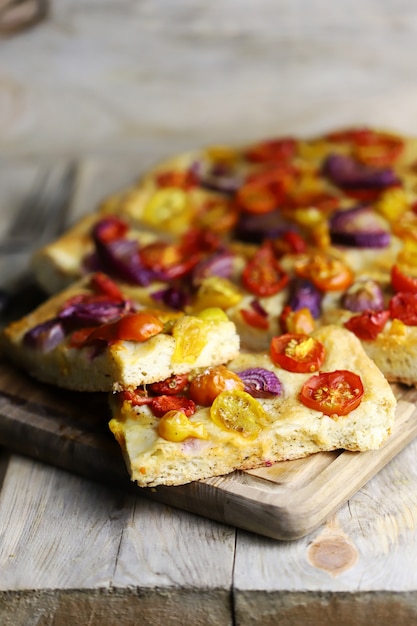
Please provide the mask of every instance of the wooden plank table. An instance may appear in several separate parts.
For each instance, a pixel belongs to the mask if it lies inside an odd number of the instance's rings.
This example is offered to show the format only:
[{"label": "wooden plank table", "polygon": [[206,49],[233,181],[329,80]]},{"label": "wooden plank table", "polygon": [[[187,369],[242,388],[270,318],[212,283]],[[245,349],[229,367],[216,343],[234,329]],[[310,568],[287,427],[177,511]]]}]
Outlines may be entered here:
[{"label": "wooden plank table", "polygon": [[[40,162],[76,156],[80,163],[79,187],[71,209],[71,221],[92,208],[105,194],[129,182],[158,158],[186,147],[220,141],[240,141],[274,133],[315,133],[341,124],[370,123],[417,134],[417,85],[415,67],[417,47],[417,7],[413,0],[394,2],[308,0],[263,0],[204,4],[177,0],[166,5],[126,0],[110,3],[75,0],[52,3],[50,20],[32,30],[1,42],[0,79],[0,194],[1,230],[13,207],[26,192]],[[278,542],[95,482],[2,449],[0,455],[0,625],[5,626],[134,625],[138,624],[283,625],[413,624],[417,622],[417,444],[415,440],[317,530],[298,541]],[[19,273],[27,261],[27,254],[1,259],[0,274]]]}]

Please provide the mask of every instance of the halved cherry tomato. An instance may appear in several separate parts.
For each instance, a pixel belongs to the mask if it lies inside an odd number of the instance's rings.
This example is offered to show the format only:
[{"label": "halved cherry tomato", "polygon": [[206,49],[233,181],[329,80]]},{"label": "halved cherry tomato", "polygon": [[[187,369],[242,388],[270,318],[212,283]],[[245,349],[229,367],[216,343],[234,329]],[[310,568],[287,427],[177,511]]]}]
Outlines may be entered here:
[{"label": "halved cherry tomato", "polygon": [[272,242],[270,240],[266,240],[245,267],[242,274],[242,281],[245,288],[256,296],[267,297],[274,295],[283,289],[288,282],[289,278],[287,274],[281,267],[275,255]]},{"label": "halved cherry tomato", "polygon": [[194,171],[190,169],[185,170],[167,170],[156,175],[156,182],[157,186],[163,188],[170,187],[174,187],[186,190],[193,188],[198,185],[198,179]]},{"label": "halved cherry tomato", "polygon": [[164,329],[164,324],[155,316],[146,312],[137,312],[139,313],[129,314],[113,322],[100,326],[92,331],[86,338],[85,343],[90,344],[99,341],[106,341],[109,345],[119,340],[143,342],[151,337],[160,333]]},{"label": "halved cherry tomato", "polygon": [[297,141],[290,137],[272,139],[259,142],[249,147],[246,151],[245,156],[249,161],[254,162],[261,163],[273,161],[276,162],[283,162],[290,161],[295,156],[297,145]]},{"label": "halved cherry tomato", "polygon": [[287,254],[304,254],[307,249],[307,243],[301,235],[294,231],[287,231],[279,237],[273,241],[273,245],[275,253],[279,258]]},{"label": "halved cherry tomato", "polygon": [[222,391],[215,399],[210,409],[210,416],[214,423],[222,429],[236,433],[249,440],[255,439],[263,428],[265,428],[270,422],[269,417],[262,405],[259,401],[246,392],[238,389]]},{"label": "halved cherry tomato", "polygon": [[316,339],[306,334],[300,333],[285,333],[285,334],[272,338],[270,346],[270,355],[273,362],[288,371],[299,373],[305,373],[317,371],[321,366],[325,357],[325,349],[322,343]]},{"label": "halved cherry tomato", "polygon": [[288,333],[309,334],[314,330],[315,326],[314,319],[309,308],[302,308],[294,312],[288,304],[283,309],[279,317],[279,321],[282,332]]},{"label": "halved cherry tomato", "polygon": [[259,215],[272,212],[277,206],[277,201],[275,195],[267,186],[257,182],[249,182],[240,187],[236,195],[236,202],[243,212]]},{"label": "halved cherry tomato", "polygon": [[158,435],[168,441],[177,442],[181,442],[190,437],[193,437],[201,439],[208,439],[208,434],[203,423],[193,422],[189,420],[185,413],[181,410],[170,410],[161,417],[158,424]]},{"label": "halved cherry tomato", "polygon": [[267,330],[269,327],[269,320],[267,315],[265,315],[258,311],[252,308],[244,309],[240,311],[241,315],[244,320],[248,325],[258,329]]},{"label": "halved cherry tomato", "polygon": [[406,292],[417,293],[417,275],[413,276],[409,274],[404,273],[396,263],[392,268],[391,273],[391,285],[395,292]]},{"label": "halved cherry tomato", "polygon": [[328,255],[321,253],[306,257],[295,264],[295,271],[298,276],[309,279],[316,287],[322,291],[334,291],[345,290],[353,283],[354,275],[351,269],[342,261]]},{"label": "halved cherry tomato", "polygon": [[347,370],[337,370],[330,372],[323,372],[313,376],[304,383],[300,393],[300,400],[305,406],[323,413],[329,416],[337,415],[342,416],[346,415],[358,407],[362,399],[364,392],[363,384],[360,377],[356,374]]},{"label": "halved cherry tomato", "polygon": [[227,233],[232,230],[237,223],[239,218],[239,211],[236,204],[225,198],[217,198],[205,201],[201,206],[197,214],[195,222],[201,229],[205,230],[207,229],[216,233]]},{"label": "halved cherry tomato", "polygon": [[190,383],[189,392],[190,397],[198,404],[205,406],[210,406],[218,395],[225,390],[244,390],[244,384],[240,377],[223,365],[219,365],[208,369],[194,378]]},{"label": "halved cherry tomato", "polygon": [[160,395],[162,396],[153,397],[149,405],[152,412],[156,417],[161,417],[169,411],[175,410],[178,411],[182,411],[188,418],[196,412],[196,406],[194,401],[184,396]]},{"label": "halved cherry tomato", "polygon": [[102,272],[96,272],[91,276],[90,284],[93,290],[98,294],[107,296],[116,300],[123,300],[123,295],[118,285],[108,276]]},{"label": "halved cherry tomato", "polygon": [[197,253],[190,255],[186,255],[179,245],[161,241],[157,241],[141,248],[139,252],[140,259],[144,267],[153,270],[156,275],[160,274],[160,279],[166,281],[172,280],[184,276],[191,271],[201,258],[201,254]]},{"label": "halved cherry tomato", "polygon": [[360,340],[374,340],[382,331],[386,323],[390,317],[390,311],[366,311],[358,315],[352,317],[343,325],[349,330],[355,334]]},{"label": "halved cherry tomato", "polygon": [[356,155],[361,161],[367,164],[378,167],[385,167],[391,165],[399,156],[404,148],[404,140],[400,137],[389,133],[366,128],[356,128],[335,132],[330,134],[326,137],[331,141],[352,143],[355,149]]},{"label": "halved cherry tomato", "polygon": [[107,243],[116,240],[123,238],[129,229],[128,224],[117,216],[108,215],[94,225],[94,234],[102,241]]},{"label": "halved cherry tomato", "polygon": [[132,404],[132,406],[139,406],[151,404],[152,398],[146,394],[148,393],[143,389],[137,388],[135,389],[127,389],[122,391],[118,394],[120,398],[124,401],[126,401]]},{"label": "halved cherry tomato", "polygon": [[188,374],[178,374],[172,376],[168,378],[163,381],[153,383],[148,385],[148,389],[152,394],[159,395],[175,395],[182,392],[187,387],[188,383]]},{"label": "halved cherry tomato", "polygon": [[411,326],[417,326],[417,293],[407,292],[397,292],[390,301],[389,306],[390,315],[392,319],[397,319],[401,321],[406,325]]}]

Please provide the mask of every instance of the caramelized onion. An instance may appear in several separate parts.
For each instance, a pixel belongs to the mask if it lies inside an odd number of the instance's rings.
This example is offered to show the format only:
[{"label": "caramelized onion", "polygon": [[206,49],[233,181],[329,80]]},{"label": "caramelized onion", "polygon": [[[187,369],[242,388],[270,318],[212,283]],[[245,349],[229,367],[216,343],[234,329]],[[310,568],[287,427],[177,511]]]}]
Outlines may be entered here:
[{"label": "caramelized onion", "polygon": [[257,398],[269,398],[279,396],[282,392],[282,386],[280,381],[273,371],[262,368],[250,368],[238,373],[238,375],[244,383],[244,391]]}]

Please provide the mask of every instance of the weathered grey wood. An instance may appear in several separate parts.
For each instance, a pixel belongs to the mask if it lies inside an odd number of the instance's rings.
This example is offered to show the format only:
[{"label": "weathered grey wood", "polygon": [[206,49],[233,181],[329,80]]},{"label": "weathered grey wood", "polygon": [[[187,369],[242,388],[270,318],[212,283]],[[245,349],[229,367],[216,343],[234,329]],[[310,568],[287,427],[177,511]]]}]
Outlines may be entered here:
[{"label": "weathered grey wood", "polygon": [[120,0],[116,3],[91,2],[87,0],[61,0],[52,3],[51,19],[23,35],[2,42],[0,141],[9,154],[82,154],[122,152],[162,155],[200,143],[234,141],[283,132],[314,133],[340,124],[373,123],[417,134],[417,91],[414,62],[416,47],[416,3],[412,0],[361,1],[299,0],[230,0],[207,3],[185,0],[166,3]]}]

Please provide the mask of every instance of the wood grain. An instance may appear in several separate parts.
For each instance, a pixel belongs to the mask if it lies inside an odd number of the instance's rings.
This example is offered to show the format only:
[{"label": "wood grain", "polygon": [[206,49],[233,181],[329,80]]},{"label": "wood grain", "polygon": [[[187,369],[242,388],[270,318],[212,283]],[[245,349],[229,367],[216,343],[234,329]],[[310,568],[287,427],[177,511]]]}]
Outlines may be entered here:
[{"label": "wood grain", "polygon": [[414,403],[416,392],[398,389],[400,396],[395,427],[391,436],[381,450],[362,453],[339,451],[314,455],[300,460],[276,464],[271,468],[240,472],[176,487],[162,487],[140,490],[128,481],[126,470],[118,447],[107,427],[109,416],[105,394],[74,394],[39,384],[4,361],[0,366],[0,443],[8,448],[76,473],[165,503],[275,539],[294,539],[304,536],[326,521],[329,517],[417,435],[417,409]]}]

